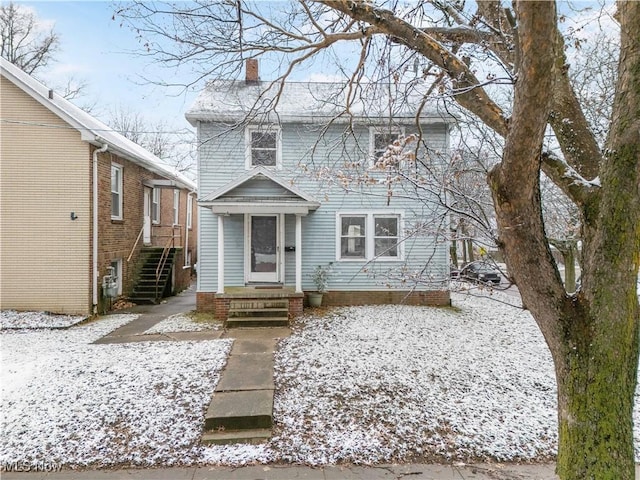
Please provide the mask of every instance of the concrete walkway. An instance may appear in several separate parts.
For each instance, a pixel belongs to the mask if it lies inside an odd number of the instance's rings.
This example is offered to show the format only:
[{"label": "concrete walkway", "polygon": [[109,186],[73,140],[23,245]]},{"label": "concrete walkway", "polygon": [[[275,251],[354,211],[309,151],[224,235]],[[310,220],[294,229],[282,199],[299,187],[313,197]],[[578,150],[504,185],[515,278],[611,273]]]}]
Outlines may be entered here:
[{"label": "concrete walkway", "polygon": [[128,309],[124,309],[113,313],[132,313],[139,314],[138,318],[119,328],[93,343],[97,344],[120,343],[128,343],[144,341],[175,341],[206,340],[219,339],[223,334],[222,330],[211,330],[195,332],[178,332],[167,334],[159,334],[143,335],[146,331],[161,321],[173,315],[193,311],[196,307],[196,291],[194,283],[188,289],[175,296],[169,297],[159,304],[153,305],[139,305]]}]

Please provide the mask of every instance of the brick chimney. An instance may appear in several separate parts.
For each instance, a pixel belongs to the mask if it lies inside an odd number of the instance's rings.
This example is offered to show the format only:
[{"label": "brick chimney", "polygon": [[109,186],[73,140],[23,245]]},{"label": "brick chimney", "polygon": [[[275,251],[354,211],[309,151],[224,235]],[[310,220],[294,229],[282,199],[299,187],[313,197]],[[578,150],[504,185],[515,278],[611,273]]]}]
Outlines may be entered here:
[{"label": "brick chimney", "polygon": [[245,79],[246,83],[259,83],[259,67],[257,59],[246,59],[245,67],[246,71],[246,75]]}]

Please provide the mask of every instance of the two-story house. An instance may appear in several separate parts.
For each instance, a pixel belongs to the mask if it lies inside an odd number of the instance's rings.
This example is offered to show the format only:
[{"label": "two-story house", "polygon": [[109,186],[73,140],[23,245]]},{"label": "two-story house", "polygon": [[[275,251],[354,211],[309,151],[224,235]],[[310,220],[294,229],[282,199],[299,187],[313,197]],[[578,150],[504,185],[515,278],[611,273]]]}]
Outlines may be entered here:
[{"label": "two-story house", "polygon": [[199,158],[198,180],[200,223],[197,305],[199,310],[214,311],[219,318],[226,318],[232,299],[279,297],[288,299],[290,316],[301,313],[305,293],[316,289],[311,279],[315,267],[332,265],[325,305],[385,303],[448,304],[448,244],[438,242],[436,232],[420,228],[445,211],[405,195],[391,194],[386,180],[389,172],[375,168],[391,143],[400,138],[420,138],[418,152],[428,148],[442,152],[448,148],[449,129],[454,117],[424,107],[417,117],[418,103],[405,96],[394,105],[388,94],[367,100],[351,99],[347,107],[348,89],[336,84],[287,82],[282,86],[259,80],[257,62],[249,59],[245,81],[211,81],[201,93],[185,116],[198,130]]},{"label": "two-story house", "polygon": [[197,217],[195,184],[163,164],[161,160],[88,114],[2,58],[0,81],[0,243],[0,309],[88,315],[108,309],[113,299],[122,296],[134,296],[153,301],[162,296],[186,288],[190,283],[197,252]]}]

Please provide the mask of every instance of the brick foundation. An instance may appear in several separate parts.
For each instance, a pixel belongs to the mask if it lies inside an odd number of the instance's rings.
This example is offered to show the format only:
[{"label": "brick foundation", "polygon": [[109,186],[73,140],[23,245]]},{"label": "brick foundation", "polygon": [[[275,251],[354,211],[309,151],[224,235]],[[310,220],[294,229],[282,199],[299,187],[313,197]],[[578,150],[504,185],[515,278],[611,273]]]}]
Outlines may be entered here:
[{"label": "brick foundation", "polygon": [[445,290],[443,291],[410,291],[384,290],[382,291],[334,291],[326,292],[323,296],[323,305],[328,306],[361,305],[390,304],[419,305],[440,306],[450,306],[450,292]]},{"label": "brick foundation", "polygon": [[[450,291],[412,291],[414,292],[391,290],[383,291],[333,291],[325,293],[323,297],[323,305],[328,306],[359,305],[388,304],[422,305],[437,306],[450,306]],[[214,313],[215,318],[222,321],[227,320],[231,299],[253,299],[251,294],[218,294],[214,292],[196,292],[196,305],[197,311]],[[294,318],[302,314],[304,306],[309,304],[301,294],[289,294],[282,293],[279,298],[289,298],[289,317]]]},{"label": "brick foundation", "polygon": [[217,320],[223,321],[228,318],[228,314],[230,307],[230,298],[220,298],[216,297],[214,301],[214,315]]},{"label": "brick foundation", "polygon": [[304,299],[303,297],[298,297],[294,298],[289,298],[289,317],[292,318],[302,315],[303,311]]}]

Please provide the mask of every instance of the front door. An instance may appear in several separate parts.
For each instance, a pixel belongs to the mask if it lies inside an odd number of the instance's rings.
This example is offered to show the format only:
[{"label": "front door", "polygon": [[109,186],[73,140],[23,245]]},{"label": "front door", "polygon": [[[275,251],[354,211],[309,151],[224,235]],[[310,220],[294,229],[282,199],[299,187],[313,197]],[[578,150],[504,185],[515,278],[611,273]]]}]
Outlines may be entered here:
[{"label": "front door", "polygon": [[143,244],[151,244],[151,203],[152,189],[147,187],[144,188],[143,213]]},{"label": "front door", "polygon": [[279,215],[248,215],[248,262],[249,266],[248,273],[248,282],[255,282],[274,283],[279,281],[279,265],[280,261],[279,234]]}]

